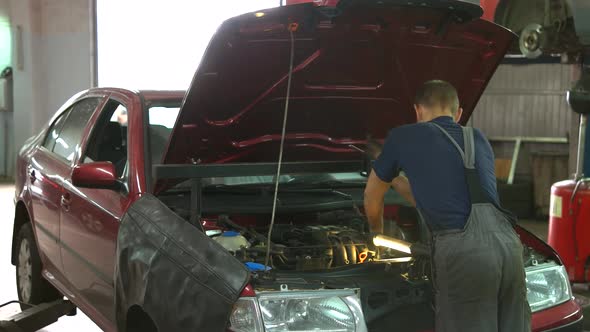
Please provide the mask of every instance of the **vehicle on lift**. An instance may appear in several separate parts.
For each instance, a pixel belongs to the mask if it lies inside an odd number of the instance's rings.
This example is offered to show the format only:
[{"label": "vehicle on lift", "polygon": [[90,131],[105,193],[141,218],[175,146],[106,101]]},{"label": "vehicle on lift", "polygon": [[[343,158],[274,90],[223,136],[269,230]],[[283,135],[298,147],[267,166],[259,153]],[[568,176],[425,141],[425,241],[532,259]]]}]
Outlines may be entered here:
[{"label": "vehicle on lift", "polygon": [[[532,59],[537,58],[544,54],[563,54],[566,62],[578,62],[577,56],[590,42],[590,22],[587,18],[590,13],[590,3],[585,0],[464,0],[481,6],[484,11],[482,18],[501,25],[516,33],[519,37],[512,45],[510,51],[511,55],[522,55]],[[286,0],[287,5],[306,3],[312,3],[317,6],[335,6],[350,0]]]},{"label": "vehicle on lift", "polygon": [[[416,121],[411,102],[416,88],[430,78],[446,79],[457,87],[464,111],[460,123],[466,124],[480,96],[515,36],[508,30],[479,18],[482,8],[459,1],[426,1],[419,7],[391,2],[362,0],[327,8],[305,4],[281,7],[238,16],[223,23],[211,41],[187,93],[177,92],[132,91],[110,88],[89,89],[68,101],[38,135],[30,139],[19,152],[12,261],[16,266],[20,301],[36,304],[65,296],[106,331],[129,331],[327,331],[432,331],[434,325],[428,256],[414,256],[374,246],[361,207],[368,161],[364,151],[370,139],[383,140],[390,128]],[[574,300],[562,262],[550,246],[517,225],[525,249],[528,296],[533,313],[533,331],[582,331],[582,311]],[[414,244],[428,244],[429,235],[414,209],[392,190],[385,199],[386,234]],[[284,138],[284,164],[277,163],[281,138]],[[288,118],[285,135],[280,134],[288,100]],[[279,200],[272,199],[277,179]],[[275,220],[270,214],[277,202]],[[280,164],[280,177],[274,176]]]}]

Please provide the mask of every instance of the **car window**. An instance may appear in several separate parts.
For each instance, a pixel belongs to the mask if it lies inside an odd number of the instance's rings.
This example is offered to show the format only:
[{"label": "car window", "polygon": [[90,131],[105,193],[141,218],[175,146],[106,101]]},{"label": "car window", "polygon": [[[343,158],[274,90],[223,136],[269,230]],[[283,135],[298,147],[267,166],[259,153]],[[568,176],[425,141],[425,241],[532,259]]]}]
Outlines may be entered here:
[{"label": "car window", "polygon": [[168,105],[152,105],[148,108],[149,124],[150,147],[152,163],[157,164],[161,163],[166,148],[173,128],[179,113],[179,102]]},{"label": "car window", "polygon": [[80,147],[80,143],[84,129],[93,113],[101,101],[101,98],[87,98],[75,104],[69,112],[61,131],[56,139],[52,150],[56,155],[60,156],[69,161],[73,161],[76,152]]},{"label": "car window", "polygon": [[54,122],[49,128],[47,134],[43,143],[43,145],[47,150],[52,151],[55,145],[56,140],[59,136],[59,134],[67,117],[67,115],[71,109],[71,108],[62,113]]},{"label": "car window", "polygon": [[102,161],[107,161],[112,163],[115,167],[118,178],[125,178],[128,153],[127,142],[127,108],[121,103],[112,99],[106,103],[96,124],[92,131],[83,159],[83,163]]}]

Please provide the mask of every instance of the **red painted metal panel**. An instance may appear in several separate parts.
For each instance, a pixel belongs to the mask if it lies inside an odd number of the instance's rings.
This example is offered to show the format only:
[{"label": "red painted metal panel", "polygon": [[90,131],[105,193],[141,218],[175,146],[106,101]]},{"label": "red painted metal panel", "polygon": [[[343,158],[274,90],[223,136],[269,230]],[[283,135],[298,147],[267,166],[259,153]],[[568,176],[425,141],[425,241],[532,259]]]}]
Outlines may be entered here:
[{"label": "red painted metal panel", "polygon": [[489,21],[494,22],[494,18],[496,9],[500,0],[480,0],[480,4],[484,11],[482,18]]},{"label": "red painted metal panel", "polygon": [[[480,0],[480,4],[484,11],[482,18],[493,22],[496,9],[500,0]],[[317,5],[326,6],[335,6],[340,0],[287,0],[285,4],[290,5],[305,3],[313,3]]]},{"label": "red painted metal panel", "polygon": [[586,184],[581,184],[578,188],[572,201],[572,197],[576,183],[572,179],[554,184],[551,191],[553,203],[549,224],[548,242],[559,254],[568,272],[569,277],[572,282],[588,282],[587,264],[590,260],[590,243],[589,239],[590,229],[590,209],[582,208],[585,206],[590,206],[590,187]]},{"label": "red painted metal panel", "polygon": [[564,326],[577,321],[582,318],[583,314],[581,308],[573,299],[560,305],[544,310],[537,312],[533,314],[531,323],[533,332],[539,332],[557,328]]},{"label": "red painted metal panel", "polygon": [[[308,22],[304,6],[286,6],[267,11],[262,17],[242,16],[226,22],[212,40],[189,90],[172,135],[164,163],[187,163],[194,157],[205,163],[276,160],[276,144],[281,135],[279,111],[284,103],[289,55],[289,33],[281,19],[286,15],[300,26],[295,35],[295,57],[289,109],[289,125],[286,133],[285,152],[291,160],[337,160],[358,158],[358,151],[350,147],[351,141],[361,144],[370,136],[377,139],[384,138],[391,127],[416,122],[412,106],[414,92],[424,81],[435,78],[447,80],[457,87],[464,111],[461,124],[467,121],[483,90],[514,37],[511,32],[484,20],[475,20],[465,24],[450,24],[443,42],[437,35],[435,28],[444,17],[444,11],[424,10],[419,7],[392,6],[382,10],[359,5],[335,21]],[[388,24],[386,30],[375,21],[376,13]],[[352,22],[364,22],[358,26]],[[232,47],[227,47],[229,39]]]}]

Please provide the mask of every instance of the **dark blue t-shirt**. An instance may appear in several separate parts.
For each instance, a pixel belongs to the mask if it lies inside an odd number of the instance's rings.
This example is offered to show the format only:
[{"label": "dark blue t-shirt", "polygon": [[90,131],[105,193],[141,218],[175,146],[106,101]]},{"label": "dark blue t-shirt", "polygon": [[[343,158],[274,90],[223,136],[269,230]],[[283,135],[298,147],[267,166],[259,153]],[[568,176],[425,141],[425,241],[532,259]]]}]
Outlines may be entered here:
[{"label": "dark blue t-shirt", "polygon": [[[416,203],[430,227],[434,230],[459,229],[464,227],[471,209],[471,204],[464,171],[464,165],[460,155],[456,148],[444,134],[435,126],[429,123],[416,123],[395,128],[391,130],[384,144],[382,152],[378,159],[373,163],[373,168],[377,176],[385,182],[391,182],[402,169],[409,180]],[[498,203],[498,199],[494,166],[494,155],[490,144],[481,132],[477,128],[474,132],[475,148],[475,166],[478,171],[483,191],[493,203]],[[457,142],[464,150],[464,144],[461,126],[453,121],[452,117],[442,116],[431,121],[445,129]]]}]

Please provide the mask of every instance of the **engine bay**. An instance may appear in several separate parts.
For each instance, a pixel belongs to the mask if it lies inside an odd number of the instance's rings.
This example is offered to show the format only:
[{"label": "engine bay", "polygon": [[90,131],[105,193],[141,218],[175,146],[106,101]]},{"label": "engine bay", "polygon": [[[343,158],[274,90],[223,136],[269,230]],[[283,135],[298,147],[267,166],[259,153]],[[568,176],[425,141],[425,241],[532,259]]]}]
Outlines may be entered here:
[{"label": "engine bay", "polygon": [[[247,266],[251,272],[251,285],[258,291],[341,289],[360,289],[360,298],[366,320],[370,331],[389,331],[393,323],[408,331],[418,331],[427,330],[433,326],[431,268],[429,256],[411,257],[405,253],[374,246],[365,216],[358,207],[348,201],[348,207],[338,207],[330,209],[307,206],[293,210],[282,209],[278,211],[270,238],[268,238],[271,217],[267,208],[241,212],[234,206],[228,208],[228,213],[208,212],[201,217],[201,225],[209,238],[218,243],[233,256]],[[411,243],[426,243],[429,238],[414,208],[401,205],[386,205],[384,213],[384,234]],[[185,195],[159,196],[165,204],[184,219],[189,220],[190,202]],[[544,263],[551,259],[547,252],[525,245],[523,256],[526,267]],[[270,259],[267,267],[265,263],[267,247],[270,246]],[[247,200],[242,197],[240,204],[247,205]],[[522,242],[527,242],[526,235]]]},{"label": "engine bay", "polygon": [[[242,262],[265,264],[267,245],[270,245],[269,269],[281,271],[318,271],[408,256],[405,254],[373,246],[366,219],[358,209],[339,209],[331,211],[308,212],[284,215],[278,215],[269,242],[267,235],[269,230],[267,224],[268,215],[222,215],[206,218],[203,223],[204,229],[211,238],[220,244]],[[387,220],[389,235],[396,237],[405,237],[405,233],[391,220]]]},{"label": "engine bay", "polygon": [[[430,283],[430,263],[428,258],[411,258],[406,254],[374,246],[367,222],[361,212],[353,208],[325,211],[278,215],[270,239],[270,258],[269,267],[265,268],[265,256],[267,247],[268,215],[223,215],[207,218],[203,223],[206,232],[238,259],[251,268],[251,282],[256,291],[308,290],[329,289],[360,289],[360,299],[370,331],[389,331],[393,323],[408,331],[426,330],[432,327],[432,295]],[[418,220],[407,220],[403,223],[387,218],[385,230],[388,235],[409,240],[413,239]],[[404,230],[398,225],[406,225]]]},{"label": "engine bay", "polygon": [[[405,265],[421,265],[416,270],[425,271],[423,275],[415,276],[409,273],[410,277],[428,279],[429,269],[422,266],[429,264],[428,258],[411,259],[407,254],[373,245],[366,218],[357,206],[350,203],[348,208],[322,209],[302,209],[291,212],[278,212],[269,242],[268,235],[271,214],[257,211],[246,213],[208,214],[202,217],[202,227],[209,237],[220,244],[242,263],[254,263],[259,265],[248,265],[264,270],[291,272],[323,271],[377,262],[411,262]],[[384,213],[384,235],[414,243],[429,241],[425,226],[420,223],[417,211],[412,207],[401,205],[397,206],[386,206]],[[172,210],[187,220],[189,213],[187,196],[160,196]],[[525,245],[524,257],[525,267],[546,261],[545,256]],[[270,248],[269,267],[263,267],[268,244]],[[252,268],[252,272],[259,272],[256,268]]]}]

